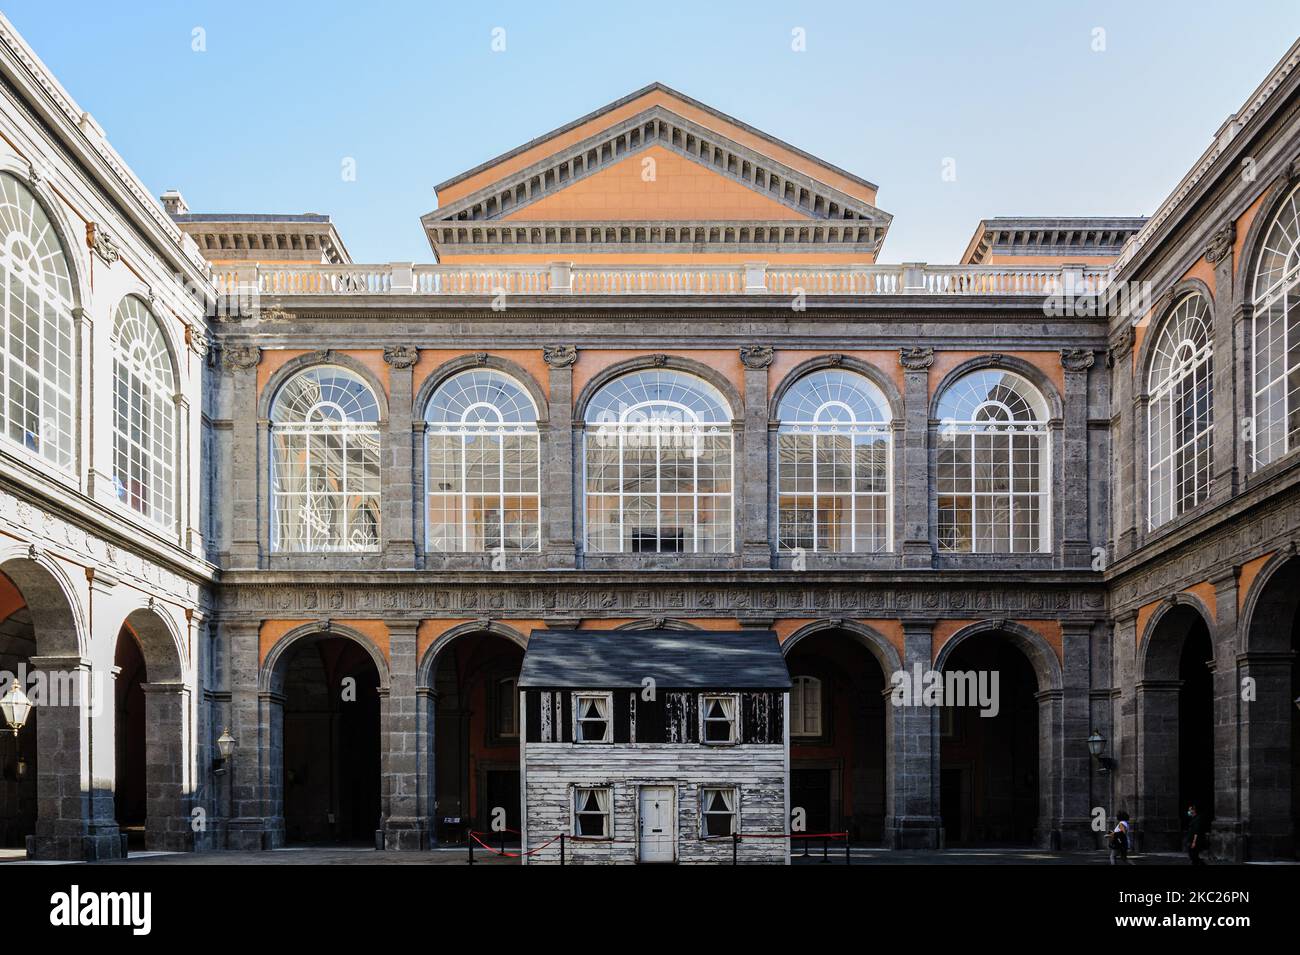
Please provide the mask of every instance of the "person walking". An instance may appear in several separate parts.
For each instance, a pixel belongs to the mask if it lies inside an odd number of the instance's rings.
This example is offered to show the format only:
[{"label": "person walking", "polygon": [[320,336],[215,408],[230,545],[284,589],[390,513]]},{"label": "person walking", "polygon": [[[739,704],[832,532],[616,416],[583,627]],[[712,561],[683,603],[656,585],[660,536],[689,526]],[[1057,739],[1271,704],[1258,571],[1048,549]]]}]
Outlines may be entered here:
[{"label": "person walking", "polygon": [[1121,811],[1117,814],[1115,827],[1109,834],[1108,841],[1110,853],[1109,860],[1111,865],[1122,864],[1134,864],[1128,859],[1129,837],[1130,832],[1129,817],[1127,811]]},{"label": "person walking", "polygon": [[1187,812],[1189,823],[1186,835],[1186,848],[1191,865],[1204,865],[1205,863],[1200,856],[1201,851],[1204,846],[1206,831],[1205,820],[1199,814],[1195,804],[1189,804]]}]

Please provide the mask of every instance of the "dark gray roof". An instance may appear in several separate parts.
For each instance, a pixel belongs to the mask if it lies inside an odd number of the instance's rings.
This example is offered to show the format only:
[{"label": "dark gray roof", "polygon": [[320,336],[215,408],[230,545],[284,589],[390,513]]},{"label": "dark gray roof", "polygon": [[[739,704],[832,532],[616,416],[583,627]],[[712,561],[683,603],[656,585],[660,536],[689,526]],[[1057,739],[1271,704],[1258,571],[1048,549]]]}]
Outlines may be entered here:
[{"label": "dark gray roof", "polygon": [[530,637],[519,680],[520,687],[547,688],[639,688],[647,677],[663,688],[746,689],[784,689],[792,685],[775,632],[763,630],[717,631],[635,630],[596,631],[534,630]]}]

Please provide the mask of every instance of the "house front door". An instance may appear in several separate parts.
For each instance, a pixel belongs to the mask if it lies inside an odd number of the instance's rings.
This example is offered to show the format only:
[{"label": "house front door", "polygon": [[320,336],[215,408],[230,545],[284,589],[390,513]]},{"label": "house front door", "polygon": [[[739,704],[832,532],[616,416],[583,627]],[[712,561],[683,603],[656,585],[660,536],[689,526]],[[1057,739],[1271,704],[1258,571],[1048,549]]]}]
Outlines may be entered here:
[{"label": "house front door", "polygon": [[675,791],[673,787],[645,786],[640,789],[639,822],[639,862],[672,862],[675,858],[676,828]]}]

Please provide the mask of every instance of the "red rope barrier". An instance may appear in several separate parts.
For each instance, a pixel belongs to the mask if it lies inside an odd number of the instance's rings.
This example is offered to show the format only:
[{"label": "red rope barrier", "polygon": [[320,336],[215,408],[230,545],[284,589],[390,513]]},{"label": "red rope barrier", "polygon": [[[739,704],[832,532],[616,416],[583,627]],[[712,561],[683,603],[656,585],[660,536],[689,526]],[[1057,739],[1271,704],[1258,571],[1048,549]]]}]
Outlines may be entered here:
[{"label": "red rope barrier", "polygon": [[[558,835],[526,852],[514,853],[497,849],[489,845],[479,838],[480,833],[470,829],[468,833],[479,845],[498,856],[510,858],[519,858],[532,855],[536,853],[559,840],[560,836]],[[485,835],[492,835],[492,833],[481,833]],[[511,832],[517,832],[514,830],[505,830]]]}]

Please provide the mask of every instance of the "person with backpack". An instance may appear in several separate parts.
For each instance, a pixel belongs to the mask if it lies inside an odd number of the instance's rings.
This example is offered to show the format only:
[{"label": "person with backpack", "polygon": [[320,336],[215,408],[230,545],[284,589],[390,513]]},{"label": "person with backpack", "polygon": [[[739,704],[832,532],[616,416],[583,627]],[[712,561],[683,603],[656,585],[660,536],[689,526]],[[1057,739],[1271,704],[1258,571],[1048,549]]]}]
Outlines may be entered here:
[{"label": "person with backpack", "polygon": [[1122,864],[1132,864],[1128,857],[1130,827],[1129,822],[1129,815],[1125,810],[1117,813],[1115,828],[1108,834],[1109,860],[1111,865]]}]

